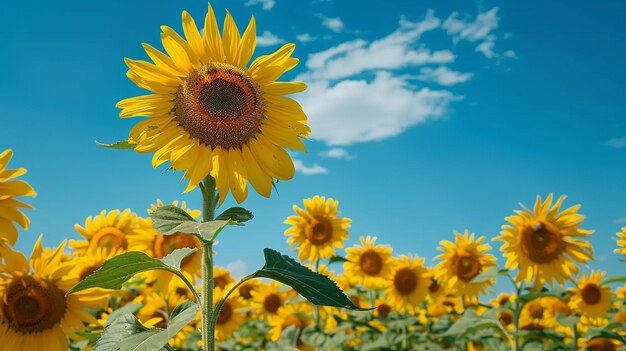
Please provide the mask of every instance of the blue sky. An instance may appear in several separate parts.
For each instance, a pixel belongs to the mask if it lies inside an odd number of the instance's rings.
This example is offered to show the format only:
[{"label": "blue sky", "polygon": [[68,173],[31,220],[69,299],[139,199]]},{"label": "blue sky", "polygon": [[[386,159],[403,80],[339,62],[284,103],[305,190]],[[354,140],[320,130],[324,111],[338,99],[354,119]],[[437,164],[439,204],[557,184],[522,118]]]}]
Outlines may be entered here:
[{"label": "blue sky", "polygon": [[[287,252],[282,221],[302,199],[318,194],[338,199],[344,215],[354,219],[348,246],[357,242],[360,235],[377,235],[381,243],[391,244],[397,253],[414,253],[432,260],[440,240],[452,238],[452,230],[468,230],[491,238],[497,236],[505,217],[518,208],[518,201],[531,206],[537,194],[567,194],[566,206],[582,202],[581,212],[588,217],[584,227],[597,230],[592,239],[597,259],[591,266],[617,274],[622,267],[613,251],[615,233],[626,224],[626,67],[625,29],[626,3],[617,1],[593,2],[550,1],[505,2],[409,1],[329,0],[324,1],[249,0],[212,2],[221,23],[227,7],[242,28],[252,15],[256,16],[259,37],[256,55],[269,53],[285,42],[296,42],[301,64],[284,78],[302,80],[311,88],[297,97],[308,113],[313,132],[307,154],[294,154],[299,171],[293,181],[281,182],[269,200],[253,193],[245,204],[257,217],[246,227],[227,230],[217,248],[217,263],[250,272],[262,264],[262,247],[272,247]],[[166,24],[180,30],[180,13],[186,8],[200,23],[206,11],[206,1],[67,1],[62,3],[14,1],[4,5],[0,92],[1,114],[0,149],[11,148],[16,152],[11,166],[29,168],[26,178],[40,194],[31,202],[37,209],[28,213],[33,223],[29,231],[21,232],[17,248],[28,251],[40,233],[44,233],[44,244],[55,245],[64,238],[79,238],[72,226],[104,209],[131,208],[143,216],[150,203],[182,199],[199,209],[200,193],[181,195],[185,187],[180,174],[151,168],[149,155],[98,148],[93,141],[111,142],[124,139],[136,120],[119,120],[115,102],[142,92],[126,79],[123,58],[145,59],[140,42],[159,46],[159,25]],[[235,203],[230,197],[224,207]]]}]

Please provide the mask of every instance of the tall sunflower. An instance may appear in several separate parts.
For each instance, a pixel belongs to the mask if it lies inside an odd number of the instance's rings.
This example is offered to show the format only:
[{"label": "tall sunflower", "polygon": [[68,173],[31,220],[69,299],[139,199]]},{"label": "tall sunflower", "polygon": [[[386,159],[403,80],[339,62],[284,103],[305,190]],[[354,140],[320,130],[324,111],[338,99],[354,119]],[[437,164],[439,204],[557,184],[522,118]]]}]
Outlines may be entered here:
[{"label": "tall sunflower", "polygon": [[30,223],[28,218],[25,214],[21,212],[20,208],[33,209],[31,206],[15,199],[24,196],[35,197],[36,193],[28,183],[22,180],[14,179],[28,172],[24,168],[14,169],[7,169],[9,161],[11,160],[13,154],[12,150],[8,149],[0,153],[0,242],[4,241],[14,245],[17,239],[18,233],[14,223],[16,223],[25,229],[28,229]]},{"label": "tall sunflower", "polygon": [[495,279],[490,279],[478,282],[473,282],[472,279],[489,268],[495,267],[495,257],[487,252],[492,248],[489,244],[484,244],[485,237],[481,236],[476,239],[474,233],[470,234],[466,229],[463,235],[455,231],[455,243],[445,240],[440,243],[443,246],[438,249],[444,253],[436,257],[441,260],[435,268],[435,278],[442,282],[446,282],[448,289],[455,293],[462,294],[468,297],[476,297],[480,294],[482,294],[493,284]]},{"label": "tall sunflower", "polygon": [[431,283],[431,278],[426,268],[423,266],[424,260],[417,257],[409,257],[404,255],[395,259],[393,276],[390,284],[385,293],[390,304],[399,312],[407,311],[414,313],[415,309],[424,301],[429,291],[429,287]]},{"label": "tall sunflower", "polygon": [[67,273],[72,269],[73,261],[62,262],[62,258],[65,242],[52,251],[43,250],[40,237],[34,247],[29,262],[23,254],[4,247],[2,253],[5,263],[0,265],[0,345],[7,350],[37,350],[45,347],[45,351],[68,351],[68,336],[74,339],[81,339],[75,331],[85,331],[85,323],[96,324],[97,320],[84,309],[86,308],[97,310],[104,307],[107,297],[97,290],[92,289],[69,295],[65,293],[79,281]]},{"label": "tall sunflower", "polygon": [[393,276],[393,267],[392,248],[388,245],[375,245],[377,237],[368,236],[366,237],[361,236],[360,241],[361,245],[357,245],[346,249],[347,256],[346,257],[348,261],[344,262],[344,271],[354,282],[359,283],[366,289],[377,289],[385,287],[388,285]]},{"label": "tall sunflower", "polygon": [[572,291],[572,296],[570,302],[570,306],[574,310],[581,313],[585,316],[591,319],[595,319],[606,318],[609,311],[612,305],[612,293],[610,287],[601,283],[606,272],[592,271],[589,275],[584,274],[582,278],[578,280],[577,285]]},{"label": "tall sunflower", "polygon": [[516,215],[505,218],[511,224],[502,226],[501,236],[494,239],[504,242],[500,249],[506,259],[505,267],[509,269],[520,268],[515,280],[524,281],[529,285],[534,279],[534,288],[539,289],[545,282],[551,286],[554,280],[561,285],[578,273],[579,269],[577,263],[584,264],[588,261],[593,259],[593,251],[591,246],[585,239],[594,231],[581,229],[580,226],[583,222],[585,217],[577,212],[581,205],[576,205],[564,210],[560,211],[562,203],[566,197],[562,195],[552,206],[553,196],[551,193],[543,202],[538,195],[533,211],[522,205],[523,210],[516,210]]},{"label": "tall sunflower", "polygon": [[300,261],[308,260],[315,263],[319,258],[325,259],[335,256],[335,252],[334,248],[344,248],[343,242],[348,239],[348,233],[347,228],[350,228],[351,219],[338,217],[340,213],[338,210],[338,201],[331,198],[326,199],[326,197],[315,196],[312,198],[308,198],[303,201],[304,210],[295,205],[292,208],[297,215],[289,216],[284,223],[292,226],[285,231],[285,235],[290,237],[286,240],[292,248],[296,244],[299,252],[298,257]]},{"label": "tall sunflower", "polygon": [[242,202],[248,195],[248,181],[262,196],[269,197],[274,179],[287,180],[293,177],[295,168],[289,155],[283,148],[306,151],[302,139],[310,133],[306,116],[298,103],[285,95],[305,91],[306,85],[300,82],[277,82],[278,77],[298,65],[298,59],[290,57],[296,46],[288,43],[272,54],[260,56],[248,65],[256,47],[256,24],[253,17],[242,36],[229,12],[226,16],[221,37],[213,10],[209,4],[202,36],[193,18],[186,12],[182,13],[184,39],[170,27],[162,26],[161,40],[167,55],[147,44],[142,45],[152,62],[126,59],[129,79],[152,94],[124,99],[116,105],[121,108],[120,117],[148,116],[131,130],[129,140],[140,153],[154,152],[153,163],[154,168],[168,161],[172,168],[183,172],[189,183],[186,191],[192,190],[208,175],[215,177],[222,202],[230,190],[237,202]]}]

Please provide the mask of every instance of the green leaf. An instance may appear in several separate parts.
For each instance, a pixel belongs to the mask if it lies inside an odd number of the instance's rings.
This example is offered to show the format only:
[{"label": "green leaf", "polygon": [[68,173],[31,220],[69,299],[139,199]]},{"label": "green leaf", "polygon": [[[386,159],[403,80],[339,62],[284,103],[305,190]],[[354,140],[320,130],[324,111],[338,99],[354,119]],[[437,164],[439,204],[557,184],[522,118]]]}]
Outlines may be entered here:
[{"label": "green leaf", "polygon": [[605,328],[590,327],[587,336],[588,340],[590,340],[598,338],[608,338],[616,340],[622,343],[622,344],[626,344],[626,338],[622,337],[620,334],[604,329]]},{"label": "green leaf", "polygon": [[96,141],[96,145],[99,146],[114,149],[134,149],[136,145],[131,143],[126,140],[122,141],[116,142],[112,144],[99,143],[101,142]]},{"label": "green leaf", "polygon": [[335,283],[326,276],[313,271],[301,265],[293,259],[281,254],[274,250],[268,248],[264,249],[265,261],[264,267],[253,274],[252,277],[261,277],[273,279],[294,288],[298,293],[312,303],[317,305],[341,307],[353,310],[372,310],[356,307],[337,286]]},{"label": "green leaf", "polygon": [[100,338],[94,347],[94,351],[143,351],[160,350],[166,346],[168,341],[187,325],[190,322],[195,319],[198,307],[197,303],[187,301],[175,308],[170,317],[166,328],[147,328],[140,323],[133,314],[125,314],[106,327]]},{"label": "green leaf", "polygon": [[486,270],[482,272],[476,276],[471,280],[471,283],[478,283],[488,281],[492,279],[494,279],[499,275],[507,274],[508,270],[501,270],[496,267],[492,267],[492,268]]},{"label": "green leaf", "polygon": [[443,334],[444,336],[453,335],[458,335],[459,339],[469,334],[471,334],[485,328],[494,328],[500,332],[506,339],[507,333],[498,321],[494,319],[485,318],[477,315],[472,310],[467,310],[463,317],[456,322]]},{"label": "green leaf", "polygon": [[213,221],[205,222],[201,223],[189,221],[183,222],[179,225],[171,229],[169,232],[163,233],[167,235],[172,234],[182,233],[189,234],[193,234],[202,238],[206,240],[213,241],[225,227],[229,225],[239,224],[230,220],[215,220]]},{"label": "green leaf", "polygon": [[626,283],[626,276],[614,276],[606,279],[601,283],[603,284],[622,283]]},{"label": "green leaf", "polygon": [[153,222],[153,227],[161,234],[168,235],[181,233],[172,230],[184,222],[196,222],[192,216],[182,209],[172,205],[166,205],[158,208],[149,214]]},{"label": "green leaf", "polygon": [[334,256],[329,259],[329,265],[334,263],[338,263],[349,262],[349,260],[348,259],[341,256]]},{"label": "green leaf", "polygon": [[219,220],[230,220],[241,223],[251,220],[254,216],[251,212],[241,207],[233,207],[226,210],[219,215],[214,219]]},{"label": "green leaf", "polygon": [[97,287],[107,289],[120,289],[123,283],[138,273],[151,270],[165,270],[173,273],[182,278],[184,277],[178,268],[182,259],[191,253],[196,249],[177,249],[161,260],[153,258],[142,252],[134,251],[123,253],[108,260],[96,271],[80,282],[67,292],[68,295],[83,290]]},{"label": "green leaf", "polygon": [[143,307],[143,304],[139,304],[127,303],[122,307],[114,310],[107,318],[107,320],[105,324],[105,327],[111,324],[117,319],[126,314],[134,314],[138,311]]}]

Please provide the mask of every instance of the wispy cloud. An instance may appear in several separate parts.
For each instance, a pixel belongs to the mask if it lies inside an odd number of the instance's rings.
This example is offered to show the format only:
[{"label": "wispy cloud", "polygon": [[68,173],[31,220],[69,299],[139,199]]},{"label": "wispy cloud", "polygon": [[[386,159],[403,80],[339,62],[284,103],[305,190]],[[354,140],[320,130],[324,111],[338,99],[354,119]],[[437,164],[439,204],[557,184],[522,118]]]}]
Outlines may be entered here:
[{"label": "wispy cloud", "polygon": [[341,18],[337,17],[328,17],[322,14],[317,14],[317,15],[322,21],[322,25],[327,28],[336,33],[340,33],[344,28],[345,26]]},{"label": "wispy cloud", "polygon": [[442,26],[453,39],[454,44],[464,40],[470,42],[479,42],[474,51],[482,53],[486,58],[499,58],[503,57],[512,58],[516,57],[515,51],[508,50],[501,54],[494,51],[495,45],[497,38],[494,32],[499,27],[498,7],[495,7],[486,12],[480,12],[473,21],[469,16],[461,16],[459,12],[453,12],[444,22]]},{"label": "wispy cloud", "polygon": [[308,33],[302,33],[304,34],[300,34],[296,35],[296,39],[301,42],[304,43],[311,42],[316,40],[316,37],[312,36]]},{"label": "wispy cloud", "polygon": [[262,9],[267,10],[271,10],[275,5],[275,0],[249,0],[245,3],[243,4],[246,6],[252,6],[257,4],[261,4],[262,5]]},{"label": "wispy cloud", "polygon": [[227,265],[226,268],[230,272],[232,277],[236,279],[240,279],[246,276],[248,272],[247,271],[247,265],[245,261],[241,260],[237,260]]},{"label": "wispy cloud", "polygon": [[320,156],[330,158],[347,160],[351,160],[357,157],[349,153],[347,149],[338,147],[336,148],[332,148],[328,150],[319,153]]},{"label": "wispy cloud", "polygon": [[622,137],[620,138],[613,138],[608,140],[605,144],[611,147],[616,148],[622,148],[626,147],[626,137]]},{"label": "wispy cloud", "polygon": [[304,175],[314,175],[327,174],[328,172],[327,168],[323,167],[316,163],[311,166],[306,166],[301,160],[294,158],[293,157],[293,161],[295,168],[296,172],[298,172]]},{"label": "wispy cloud", "polygon": [[626,224],[626,217],[621,217],[616,219],[615,218],[614,223],[619,224]]},{"label": "wispy cloud", "polygon": [[420,70],[420,75],[416,76],[416,80],[417,79],[425,81],[434,82],[440,85],[447,86],[452,86],[456,84],[466,82],[470,80],[474,73],[469,72],[465,73],[454,71],[445,66],[441,66],[435,69],[429,67],[425,67]]},{"label": "wispy cloud", "polygon": [[265,30],[261,36],[257,36],[256,41],[257,46],[263,47],[266,46],[271,46],[283,43],[286,41],[284,39],[280,38],[269,31]]}]

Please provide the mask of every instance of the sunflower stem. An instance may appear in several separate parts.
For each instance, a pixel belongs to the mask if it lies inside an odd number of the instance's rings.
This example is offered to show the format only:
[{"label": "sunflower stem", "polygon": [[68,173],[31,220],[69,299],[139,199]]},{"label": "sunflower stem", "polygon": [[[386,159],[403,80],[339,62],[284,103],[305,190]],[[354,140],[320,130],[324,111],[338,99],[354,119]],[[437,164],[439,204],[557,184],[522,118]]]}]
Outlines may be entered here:
[{"label": "sunflower stem", "polygon": [[515,303],[514,320],[514,351],[521,351],[522,349],[520,344],[519,323],[520,316],[523,305],[521,298],[520,300],[523,290],[523,282],[518,285],[513,279],[513,278],[509,276],[515,285],[517,295]]},{"label": "sunflower stem", "polygon": [[578,335],[577,324],[579,323],[575,323],[572,327],[573,333],[572,348],[573,346],[572,350],[577,351],[578,351]]},{"label": "sunflower stem", "polygon": [[[215,347],[214,330],[211,326],[211,319],[213,315],[213,293],[214,287],[212,241],[202,241],[202,282],[203,286],[202,297],[202,304],[203,312],[201,317],[202,327],[201,334],[202,332],[203,351],[214,351]],[[219,197],[216,193],[216,186],[215,179],[209,175],[205,178],[201,187],[203,198],[203,222],[213,221]]]}]

